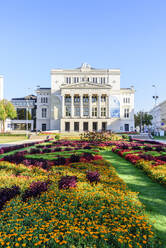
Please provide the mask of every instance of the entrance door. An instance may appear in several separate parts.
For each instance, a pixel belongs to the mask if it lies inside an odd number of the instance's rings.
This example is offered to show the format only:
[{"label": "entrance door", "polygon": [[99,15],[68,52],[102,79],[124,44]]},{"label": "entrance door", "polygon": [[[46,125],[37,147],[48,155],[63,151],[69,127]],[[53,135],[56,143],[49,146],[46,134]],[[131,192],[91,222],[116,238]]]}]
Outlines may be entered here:
[{"label": "entrance door", "polygon": [[70,122],[65,122],[65,131],[70,131]]},{"label": "entrance door", "polygon": [[127,131],[128,133],[129,129],[129,124],[126,124],[124,125],[125,129],[124,127],[125,131]]},{"label": "entrance door", "polygon": [[97,122],[93,122],[93,131],[97,131]]},{"label": "entrance door", "polygon": [[83,131],[88,131],[88,122],[83,122]]},{"label": "entrance door", "polygon": [[46,124],[42,124],[42,131],[46,131]]},{"label": "entrance door", "polygon": [[79,122],[74,122],[74,131],[80,132],[79,131]]},{"label": "entrance door", "polygon": [[102,131],[106,131],[106,127],[107,123],[106,122],[102,122]]}]

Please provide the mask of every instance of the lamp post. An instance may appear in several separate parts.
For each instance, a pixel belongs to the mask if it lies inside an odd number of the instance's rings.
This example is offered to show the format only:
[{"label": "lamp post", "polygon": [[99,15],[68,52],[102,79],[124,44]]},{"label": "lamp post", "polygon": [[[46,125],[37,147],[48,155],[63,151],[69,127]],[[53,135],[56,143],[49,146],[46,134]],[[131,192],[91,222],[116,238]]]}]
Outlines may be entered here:
[{"label": "lamp post", "polygon": [[[29,130],[28,125],[29,121],[28,123],[28,113],[29,109],[28,96],[26,96],[26,136],[28,139],[28,134]],[[30,88],[28,88],[27,91],[28,94],[29,92]]]},{"label": "lamp post", "polygon": [[155,100],[154,105],[154,133],[155,135],[157,131],[156,124],[156,112],[155,114],[156,108],[155,110],[157,102],[157,101],[159,97],[157,94],[157,88],[155,84],[151,86],[155,89],[155,94],[153,96],[154,102]]}]

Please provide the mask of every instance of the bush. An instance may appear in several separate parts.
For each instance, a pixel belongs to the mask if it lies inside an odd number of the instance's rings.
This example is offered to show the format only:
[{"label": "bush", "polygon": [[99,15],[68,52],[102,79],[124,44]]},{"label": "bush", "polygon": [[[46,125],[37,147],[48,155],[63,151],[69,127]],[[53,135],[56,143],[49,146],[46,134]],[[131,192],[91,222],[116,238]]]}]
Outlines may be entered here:
[{"label": "bush", "polygon": [[22,196],[22,200],[25,201],[29,198],[32,197],[36,197],[38,196],[43,192],[47,191],[48,187],[49,181],[45,182],[38,181],[36,182],[32,182],[28,189],[26,190],[25,191]]},{"label": "bush", "polygon": [[6,202],[13,198],[17,195],[20,194],[20,189],[19,187],[14,185],[15,186],[13,186],[10,188],[1,188],[0,191],[0,210],[1,210]]},{"label": "bush", "polygon": [[54,165],[64,165],[66,162],[66,158],[58,156],[60,157],[56,158],[58,159],[51,161],[54,162]]},{"label": "bush", "polygon": [[100,175],[98,171],[88,171],[86,175],[86,178],[91,182],[89,183],[94,183],[95,181],[96,185],[100,180]]},{"label": "bush", "polygon": [[75,176],[70,176],[66,175],[68,176],[62,176],[60,180],[59,181],[58,185],[59,189],[67,189],[76,187],[77,181],[77,177]]},{"label": "bush", "polygon": [[72,154],[70,158],[70,161],[71,163],[80,162],[80,156],[75,154]]},{"label": "bush", "polygon": [[90,153],[84,153],[83,155],[83,159],[84,158],[88,161],[94,160],[94,156]]}]

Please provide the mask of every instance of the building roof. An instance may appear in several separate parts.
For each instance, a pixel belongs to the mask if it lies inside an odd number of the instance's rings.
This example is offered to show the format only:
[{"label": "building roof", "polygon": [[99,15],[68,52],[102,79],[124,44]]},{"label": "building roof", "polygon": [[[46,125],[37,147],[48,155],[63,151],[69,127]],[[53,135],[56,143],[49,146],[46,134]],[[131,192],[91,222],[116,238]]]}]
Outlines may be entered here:
[{"label": "building roof", "polygon": [[50,90],[52,88],[37,88],[40,90]]},{"label": "building roof", "polygon": [[20,98],[12,98],[11,101],[16,100],[35,100],[38,98],[34,95],[30,95]]}]

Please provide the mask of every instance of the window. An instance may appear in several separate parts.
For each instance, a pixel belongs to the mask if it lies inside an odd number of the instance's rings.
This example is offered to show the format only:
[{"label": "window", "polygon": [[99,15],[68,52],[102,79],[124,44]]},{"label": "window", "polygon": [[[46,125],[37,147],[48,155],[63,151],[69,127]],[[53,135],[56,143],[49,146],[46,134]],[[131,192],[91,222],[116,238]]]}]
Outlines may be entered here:
[{"label": "window", "polygon": [[65,122],[65,131],[70,131],[70,122]]},{"label": "window", "polygon": [[107,108],[103,107],[101,109],[101,116],[104,117],[106,116],[106,109]]},{"label": "window", "polygon": [[97,96],[92,96],[92,100],[93,104],[95,102],[97,102]]},{"label": "window", "polygon": [[80,101],[80,96],[74,96],[74,103],[79,103]]},{"label": "window", "polygon": [[93,126],[93,131],[97,131],[97,122],[93,122],[92,128]]},{"label": "window", "polygon": [[79,81],[79,77],[74,77],[73,81],[74,79],[74,83],[78,83]]},{"label": "window", "polygon": [[93,116],[97,117],[97,107],[93,107],[92,110],[92,117],[95,117]]},{"label": "window", "polygon": [[106,78],[105,77],[101,77],[101,84],[105,84],[106,82]]},{"label": "window", "polygon": [[89,108],[88,107],[84,107],[83,110],[83,116],[89,116]]},{"label": "window", "polygon": [[98,81],[97,77],[93,77],[93,83],[97,83]]},{"label": "window", "polygon": [[89,100],[88,96],[83,96],[83,103],[88,103],[89,101]]},{"label": "window", "polygon": [[67,117],[71,116],[71,107],[67,106],[66,107],[66,115]]},{"label": "window", "polygon": [[65,103],[71,103],[71,96],[65,96]]},{"label": "window", "polygon": [[67,77],[66,79],[66,83],[69,84],[71,84],[71,77]]},{"label": "window", "polygon": [[46,108],[42,108],[42,118],[46,118],[47,116],[47,109]]},{"label": "window", "polygon": [[41,97],[41,103],[48,103],[48,98],[46,97]]},{"label": "window", "polygon": [[79,122],[74,122],[74,131],[79,131]]},{"label": "window", "polygon": [[128,109],[124,109],[124,118],[129,118],[129,109],[127,108]]},{"label": "window", "polygon": [[102,131],[106,131],[107,123],[106,122],[102,122]]},{"label": "window", "polygon": [[80,116],[80,107],[75,107],[74,110],[74,116]]},{"label": "window", "polygon": [[88,122],[83,122],[83,131],[88,131]]},{"label": "window", "polygon": [[123,103],[130,103],[130,98],[129,97],[125,97],[124,99],[123,97]]},{"label": "window", "polygon": [[106,102],[106,96],[101,96],[101,102]]}]

